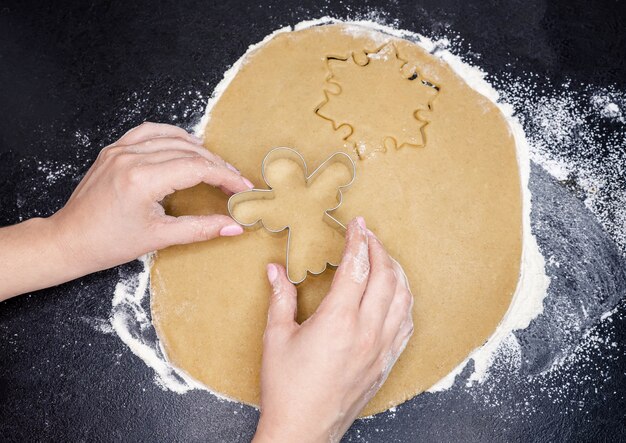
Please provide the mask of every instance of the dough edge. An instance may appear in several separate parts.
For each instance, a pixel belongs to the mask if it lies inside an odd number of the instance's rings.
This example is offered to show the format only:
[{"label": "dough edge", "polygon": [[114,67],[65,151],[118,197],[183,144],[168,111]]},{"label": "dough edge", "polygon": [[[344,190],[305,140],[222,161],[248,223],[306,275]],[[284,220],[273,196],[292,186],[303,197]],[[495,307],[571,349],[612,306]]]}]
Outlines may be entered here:
[{"label": "dough edge", "polygon": [[[521,125],[513,115],[513,110],[509,105],[498,102],[498,92],[484,80],[484,74],[481,70],[466,63],[459,57],[444,49],[438,49],[437,53],[467,85],[494,103],[504,116],[514,137],[522,192],[522,254],[519,279],[509,307],[497,328],[485,343],[471,352],[453,371],[429,388],[426,392],[437,392],[451,387],[456,377],[471,359],[474,360],[474,372],[470,377],[468,384],[482,381],[486,377],[494,353],[502,342],[512,331],[527,327],[531,320],[543,311],[543,301],[549,281],[545,273],[545,261],[540,251],[536,240],[531,231],[530,222],[531,199],[528,183],[530,172],[529,148]],[[292,27],[288,26],[277,30],[267,36],[260,42],[251,46],[225,73],[223,78],[214,90],[208,102],[204,115],[194,129],[195,134],[201,138],[210,118],[212,109],[246,60],[249,55],[279,34],[327,24],[342,24],[362,27],[366,31],[378,31],[395,37],[408,39],[431,53],[439,43],[418,34],[367,21],[344,21],[328,17],[318,19],[301,22]],[[207,390],[222,399],[230,399],[222,394],[213,391],[196,381],[182,370],[174,367],[179,376],[193,388]],[[170,365],[162,341],[158,340],[160,351]],[[145,261],[145,272],[149,272],[150,266],[149,262]]]}]

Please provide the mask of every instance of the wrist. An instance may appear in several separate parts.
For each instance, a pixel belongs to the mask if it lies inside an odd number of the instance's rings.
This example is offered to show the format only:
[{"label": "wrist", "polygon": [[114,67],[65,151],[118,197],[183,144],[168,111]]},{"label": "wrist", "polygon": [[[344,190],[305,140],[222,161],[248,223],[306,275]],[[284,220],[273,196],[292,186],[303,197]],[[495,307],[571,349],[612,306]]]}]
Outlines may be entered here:
[{"label": "wrist", "polygon": [[62,243],[54,220],[47,218],[33,218],[18,224],[0,229],[0,259],[4,269],[0,276],[0,300],[16,295],[56,285],[80,276],[81,270],[74,265],[63,250]]},{"label": "wrist", "polygon": [[319,423],[314,423],[314,420],[309,421],[314,427],[304,426],[295,422],[291,417],[285,417],[281,419],[276,419],[262,413],[259,420],[253,440],[254,443],[264,443],[268,442],[277,443],[288,443],[296,441],[310,443],[327,443],[331,441],[329,432],[319,427]]},{"label": "wrist", "polygon": [[74,279],[98,270],[92,263],[86,253],[80,233],[72,229],[64,218],[61,210],[55,214],[45,219],[41,219],[47,236],[52,254],[63,267],[64,280],[69,280]]},{"label": "wrist", "polygon": [[295,439],[294,436],[289,433],[286,426],[278,426],[273,423],[262,415],[260,416],[256,431],[253,439],[253,443],[278,443],[294,441],[298,441],[301,439]]}]

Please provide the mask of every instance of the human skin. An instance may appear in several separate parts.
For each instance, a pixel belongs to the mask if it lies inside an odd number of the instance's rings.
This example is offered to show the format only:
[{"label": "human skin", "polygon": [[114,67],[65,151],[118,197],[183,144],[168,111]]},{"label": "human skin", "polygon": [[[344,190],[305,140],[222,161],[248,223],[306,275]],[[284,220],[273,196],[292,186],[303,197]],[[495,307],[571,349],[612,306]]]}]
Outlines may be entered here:
[{"label": "human skin", "polygon": [[[268,264],[268,278],[273,289],[270,299],[261,373],[261,415],[254,441],[312,441],[338,441],[385,380],[413,331],[411,311],[413,300],[402,269],[385,251],[381,243],[366,227],[363,218],[357,218],[348,225],[345,251],[329,292],[315,314],[301,325],[296,323],[297,291],[287,278],[284,267],[276,264]],[[146,253],[177,244],[183,244],[242,234],[243,228],[228,216],[217,215],[173,217],[166,214],[160,203],[166,195],[204,182],[217,187],[227,194],[237,193],[254,187],[234,167],[204,148],[201,141],[179,128],[165,124],[145,123],[128,132],[115,143],[103,149],[64,207],[48,218],[34,218],[13,226],[0,228],[0,301],[13,296],[52,286],[133,260]]]},{"label": "human skin", "polygon": [[413,299],[403,271],[397,262],[391,259],[376,236],[366,229],[364,219],[358,218],[350,223],[347,230],[345,250],[329,292],[313,315],[300,325],[296,322],[297,294],[295,286],[290,283],[282,266],[270,263],[267,270],[272,289],[264,340],[261,376],[261,414],[254,442],[337,442],[385,381],[391,369],[404,349],[413,331],[412,311]]},{"label": "human skin", "polygon": [[220,236],[243,234],[243,230],[232,218],[222,215],[174,217],[166,215],[159,202],[168,194],[204,182],[218,187],[228,194],[239,192],[254,187],[236,169],[205,149],[200,141],[182,129],[165,124],[145,123],[128,132],[116,142],[102,150],[64,207],[49,218],[35,218],[0,230],[0,301],[15,295],[59,284],[87,274],[112,267],[133,260],[146,253],[173,245],[207,240]]}]

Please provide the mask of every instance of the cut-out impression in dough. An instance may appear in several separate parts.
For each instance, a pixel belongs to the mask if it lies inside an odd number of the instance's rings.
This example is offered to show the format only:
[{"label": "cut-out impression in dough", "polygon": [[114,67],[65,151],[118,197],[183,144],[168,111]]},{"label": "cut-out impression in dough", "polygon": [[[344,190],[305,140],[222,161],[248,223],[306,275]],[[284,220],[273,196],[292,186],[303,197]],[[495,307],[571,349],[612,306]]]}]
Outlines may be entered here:
[{"label": "cut-out impression in dough", "polygon": [[332,211],[336,210],[343,200],[343,191],[352,184],[355,174],[355,164],[349,156],[341,152],[336,153],[327,159],[314,171],[309,175],[305,159],[296,151],[289,148],[279,147],[270,151],[264,159],[262,166],[262,177],[269,189],[254,189],[233,195],[228,202],[229,213],[238,223],[251,228],[259,223],[270,232],[279,233],[288,228],[286,263],[288,278],[292,283],[301,283],[306,277],[308,272],[312,274],[321,274],[328,265],[337,266],[341,256],[325,256],[318,251],[327,251],[326,245],[333,241],[342,246],[344,242],[345,225],[331,215]]},{"label": "cut-out impression in dough", "polygon": [[[356,159],[357,177],[334,216],[343,222],[362,215],[393,257],[402,264],[414,295],[414,334],[384,385],[363,411],[367,415],[388,409],[427,389],[449,373],[489,338],[507,310],[518,283],[522,245],[522,211],[520,178],[514,138],[506,120],[496,105],[466,84],[446,62],[411,42],[353,25],[337,24],[278,34],[248,54],[211,109],[204,131],[204,145],[236,166],[259,187],[263,183],[260,166],[266,153],[274,147],[289,146],[299,151],[313,170],[332,154],[341,150]],[[198,244],[176,246],[157,252],[151,271],[151,298],[153,321],[169,361],[212,390],[247,404],[258,405],[262,343],[270,291],[265,272],[267,262],[285,263],[286,238],[259,228],[236,237],[217,239]],[[165,203],[167,213],[174,215],[227,213],[227,196],[209,186],[201,185],[172,195]],[[311,316],[327,292],[335,271],[328,269],[318,276],[310,275],[298,286],[298,322]],[[336,90],[320,111],[341,126],[335,126],[314,112],[330,88],[328,55],[346,57],[330,63],[341,91]],[[342,244],[330,239],[308,255],[316,263],[341,255]],[[426,144],[418,149],[400,146],[372,155],[386,137],[393,137],[399,143]],[[399,72],[401,59],[416,70],[417,80]],[[364,156],[359,161],[353,146],[362,136]],[[359,56],[348,61],[352,54],[367,54],[370,62],[359,66]],[[397,56],[376,55],[383,48],[395,48]],[[421,78],[439,89],[421,83]]]},{"label": "cut-out impression in dough", "polygon": [[[426,113],[432,109],[431,104],[437,93],[438,89],[433,83],[423,78],[415,65],[399,57],[396,47],[392,44],[387,44],[373,52],[363,51],[355,51],[348,55],[334,55],[325,57],[329,72],[327,79],[327,88],[324,92],[324,100],[315,110],[316,114],[325,119],[330,121],[335,129],[347,126],[349,133],[343,138],[351,143],[359,157],[363,158],[375,153],[406,146],[419,147],[425,145],[425,137],[424,128],[427,124]],[[410,107],[396,101],[395,97],[404,97],[406,101],[410,101]],[[395,119],[380,119],[381,114],[393,114]]]}]

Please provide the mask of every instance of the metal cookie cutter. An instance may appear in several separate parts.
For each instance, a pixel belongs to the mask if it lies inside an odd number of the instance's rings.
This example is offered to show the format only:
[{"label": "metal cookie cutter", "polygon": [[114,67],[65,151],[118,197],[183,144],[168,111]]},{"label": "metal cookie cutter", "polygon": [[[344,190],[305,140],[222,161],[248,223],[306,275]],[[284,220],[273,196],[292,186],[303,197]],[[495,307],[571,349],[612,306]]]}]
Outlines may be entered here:
[{"label": "metal cookie cutter", "polygon": [[310,184],[332,164],[340,162],[347,166],[351,174],[351,180],[346,184],[338,187],[337,196],[337,205],[324,211],[323,218],[326,223],[345,232],[346,226],[330,214],[341,205],[343,197],[342,193],[354,182],[356,175],[356,164],[348,154],[341,152],[337,152],[333,154],[321,164],[309,175],[306,162],[302,155],[294,149],[286,147],[276,147],[269,151],[264,158],[262,164],[262,178],[269,189],[252,189],[235,194],[228,199],[228,212],[235,221],[245,227],[251,228],[261,226],[268,231],[274,233],[281,233],[287,228],[288,232],[286,258],[286,269],[289,280],[294,284],[302,283],[308,274],[318,275],[324,272],[328,266],[336,267],[339,263],[326,262],[322,270],[318,272],[306,271],[305,275],[300,281],[295,281],[290,277],[289,268],[289,257],[291,233],[290,225],[283,226],[275,230],[268,228],[260,218],[251,223],[242,223],[234,214],[234,207],[243,202],[253,200],[274,199],[274,192],[270,185],[266,176],[266,166],[272,162],[281,159],[290,159],[299,165],[303,172],[306,186]]}]

